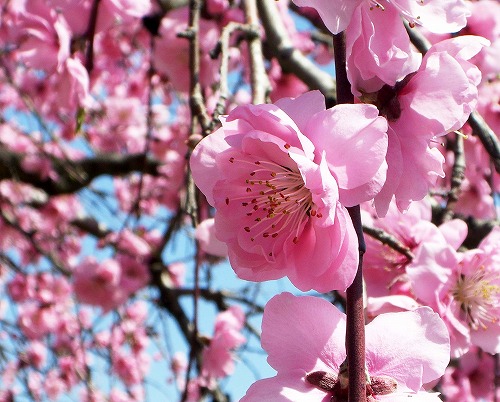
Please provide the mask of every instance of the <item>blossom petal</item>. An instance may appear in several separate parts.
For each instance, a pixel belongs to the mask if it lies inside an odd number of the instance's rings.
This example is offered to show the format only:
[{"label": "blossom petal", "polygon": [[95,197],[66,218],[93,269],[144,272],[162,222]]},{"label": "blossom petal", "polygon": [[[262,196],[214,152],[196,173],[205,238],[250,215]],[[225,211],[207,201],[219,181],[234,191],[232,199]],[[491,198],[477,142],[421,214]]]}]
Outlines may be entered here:
[{"label": "blossom petal", "polygon": [[332,33],[336,34],[344,30],[350,22],[353,13],[355,9],[363,0],[334,0],[336,1],[328,0],[292,0],[298,7],[305,6],[316,9],[325,25]]},{"label": "blossom petal", "polygon": [[446,327],[441,318],[428,307],[422,307],[413,311],[397,313],[389,313],[378,316],[366,327],[367,366],[371,376],[382,375],[387,375],[397,380],[399,390],[403,387],[408,388],[416,392],[421,389],[422,385],[439,378],[444,372],[449,362],[450,354],[449,335]]},{"label": "blossom petal", "polygon": [[297,369],[307,372],[318,370],[326,370],[338,373],[338,368],[345,358],[345,315],[326,300],[311,296],[297,297],[289,293],[281,293],[270,300],[266,306],[263,317],[262,328],[262,345],[269,355],[268,362],[278,372],[287,372]]},{"label": "blossom petal", "polygon": [[448,33],[457,32],[465,26],[467,22],[466,17],[470,16],[471,14],[465,1],[461,0],[427,0],[423,1],[407,0],[392,0],[391,3],[395,5],[406,18],[413,22],[423,26],[430,31],[434,33]]},{"label": "blossom petal", "polygon": [[[305,133],[316,146],[317,153],[326,152],[326,158],[330,169],[336,178],[340,188],[347,190],[353,189],[370,181],[377,173],[384,162],[387,151],[388,142],[387,135],[387,121],[382,117],[378,116],[378,109],[372,105],[345,105],[336,106],[323,112],[318,113],[310,120]],[[358,203],[366,200],[358,200]]]},{"label": "blossom petal", "polygon": [[308,122],[313,115],[326,109],[325,104],[325,99],[319,90],[313,90],[305,93],[295,98],[282,98],[275,102],[275,104],[294,120],[301,132],[304,133]]},{"label": "blossom petal", "polygon": [[239,402],[291,402],[295,401],[308,402],[327,402],[331,399],[327,393],[307,383],[304,379],[306,373],[302,370],[296,370],[281,374],[281,373],[274,377],[257,381],[249,388],[246,394]]}]

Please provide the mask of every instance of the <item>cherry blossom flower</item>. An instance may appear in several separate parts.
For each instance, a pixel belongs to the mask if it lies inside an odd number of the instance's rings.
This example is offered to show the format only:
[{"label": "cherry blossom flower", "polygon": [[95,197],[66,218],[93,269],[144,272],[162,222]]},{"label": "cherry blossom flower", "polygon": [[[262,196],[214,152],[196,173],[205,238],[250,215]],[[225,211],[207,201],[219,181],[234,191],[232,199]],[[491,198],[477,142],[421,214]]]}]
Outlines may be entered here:
[{"label": "cherry blossom flower", "polygon": [[472,249],[462,253],[455,252],[452,247],[437,243],[431,242],[422,245],[411,264],[407,268],[407,274],[412,284],[415,294],[419,300],[432,308],[441,315],[447,325],[450,332],[452,351],[453,357],[459,357],[468,350],[471,345],[475,345],[492,354],[500,353],[500,229],[496,227],[483,240],[477,249]]},{"label": "cherry blossom flower", "polygon": [[469,351],[460,358],[456,365],[450,365],[446,370],[441,383],[440,389],[447,400],[458,402],[474,402],[479,400],[490,401],[494,400],[494,356],[486,353],[476,347],[472,347]]},{"label": "cherry blossom flower", "polygon": [[336,34],[346,29],[347,71],[353,94],[359,97],[362,93],[378,91],[385,84],[392,86],[404,76],[417,70],[421,56],[412,48],[408,35],[401,20],[401,16],[410,22],[410,26],[422,25],[432,32],[456,32],[466,25],[466,18],[470,13],[464,0],[431,1],[381,0],[383,1],[363,0],[352,1],[336,0],[337,6],[325,0],[293,0],[299,6],[308,6],[316,9],[328,29]]},{"label": "cherry blossom flower", "polygon": [[327,0],[292,0],[297,6],[307,6],[316,9],[327,27],[334,34],[338,33],[346,29],[350,22],[355,9],[361,5],[368,4],[374,11],[383,10],[394,7],[400,12],[402,16],[412,24],[424,26],[431,31],[436,33],[447,32],[455,32],[466,26],[466,17],[471,14],[467,9],[466,3],[462,0],[423,1],[419,2],[414,2],[402,0],[383,0],[379,2],[372,0],[335,0],[334,2]]},{"label": "cherry blossom flower", "polygon": [[[331,400],[337,402],[346,401],[348,384],[345,369],[345,340],[346,316],[326,300],[309,296],[297,297],[289,293],[282,293],[271,299],[265,307],[262,325],[262,345],[268,354],[268,363],[278,372],[275,377],[258,381],[251,386],[241,402],[261,401],[276,402],[294,401],[307,402]],[[443,374],[449,361],[449,338],[445,325],[436,313],[426,306],[411,312],[390,313],[379,316],[366,326],[366,352],[367,400],[403,401],[412,396],[414,401],[439,401],[438,395],[421,392],[422,385],[438,378]]]},{"label": "cherry blossom flower", "polygon": [[102,307],[105,312],[117,306],[122,301],[126,299],[124,293],[119,287],[121,275],[121,268],[118,262],[114,260],[106,260],[100,263],[92,258],[87,258],[77,266],[73,275],[74,281],[73,285],[76,296],[81,302]]},{"label": "cherry blossom flower", "polygon": [[198,241],[201,249],[205,252],[212,255],[222,257],[227,257],[228,252],[226,244],[217,239],[215,235],[214,218],[204,219],[196,228],[195,231],[195,237]]},{"label": "cherry blossom flower", "polygon": [[215,223],[216,237],[227,244],[230,263],[239,277],[254,281],[270,280],[287,276],[301,290],[315,289],[324,292],[334,289],[346,289],[353,279],[358,260],[357,239],[349,216],[342,203],[349,206],[371,198],[383,182],[385,171],[384,157],[386,142],[386,122],[372,105],[339,105],[332,109],[325,110],[323,95],[314,90],[295,99],[283,98],[274,105],[247,105],[238,107],[222,120],[222,127],[202,140],[194,149],[191,159],[191,167],[196,184],[206,196],[209,203],[216,208]]},{"label": "cherry blossom flower", "polygon": [[233,373],[234,369],[234,357],[233,350],[243,344],[247,340],[241,333],[245,320],[245,315],[239,306],[232,306],[227,310],[218,314],[215,321],[215,327],[214,334],[208,346],[203,352],[203,361],[201,373],[202,377],[210,384],[210,380],[227,376]]},{"label": "cherry blossom flower", "polygon": [[[398,208],[405,211],[411,201],[422,199],[427,193],[430,186],[435,184],[438,177],[444,177],[443,165],[444,157],[438,149],[430,147],[431,141],[435,138],[462,127],[472,111],[476,108],[478,97],[477,86],[480,82],[481,72],[468,60],[489,43],[486,39],[472,36],[463,36],[440,42],[432,47],[426,54],[418,71],[399,82],[393,88],[385,87],[377,94],[376,104],[389,121],[389,143],[387,155],[388,171],[384,187],[375,198],[375,203],[378,213],[383,216],[386,212],[391,198],[395,196]],[[443,107],[436,108],[436,101]]]},{"label": "cherry blossom flower", "polygon": [[16,52],[17,57],[29,67],[43,70],[50,74],[54,72],[61,67],[70,54],[70,50],[71,32],[65,20],[53,9],[48,6],[45,1],[39,0],[33,0],[25,3],[25,9],[17,15],[18,20],[14,22],[9,33],[20,44]]},{"label": "cherry blossom flower", "polygon": [[[458,219],[454,219],[442,224],[438,227],[431,222],[431,204],[424,199],[411,204],[407,211],[403,213],[398,210],[394,201],[390,205],[387,215],[383,218],[374,218],[364,215],[363,222],[367,225],[377,229],[381,229],[391,235],[411,252],[415,254],[423,243],[433,243],[452,247],[455,251],[462,244],[467,234],[467,226],[465,222]],[[364,256],[364,267],[363,272],[366,285],[366,292],[368,297],[384,297],[390,295],[404,295],[414,298],[411,284],[406,275],[406,268],[412,261],[410,257],[384,244],[371,236],[366,236],[367,251]]]}]

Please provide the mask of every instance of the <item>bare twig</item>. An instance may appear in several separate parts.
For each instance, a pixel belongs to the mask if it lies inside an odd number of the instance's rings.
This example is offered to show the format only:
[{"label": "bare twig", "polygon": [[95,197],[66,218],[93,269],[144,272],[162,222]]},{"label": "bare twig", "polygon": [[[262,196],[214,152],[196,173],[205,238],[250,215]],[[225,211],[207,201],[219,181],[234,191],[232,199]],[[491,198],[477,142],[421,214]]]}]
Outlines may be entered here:
[{"label": "bare twig", "polygon": [[381,229],[367,226],[363,224],[363,232],[367,234],[377,240],[405,256],[410,260],[414,259],[414,255],[410,249],[400,242],[397,238],[393,236]]},{"label": "bare twig", "polygon": [[85,62],[85,66],[88,73],[90,74],[93,69],[94,63],[93,59],[94,49],[94,39],[98,14],[100,0],[94,0],[92,5],[89,22],[88,23],[88,28],[86,34],[86,38],[88,42],[86,53]]},{"label": "bare twig", "polygon": [[200,45],[199,30],[200,26],[201,10],[203,3],[201,0],[190,0],[189,5],[189,25],[186,31],[177,35],[183,37],[189,40],[189,61],[190,83],[190,101],[189,99],[191,114],[191,134],[195,133],[198,123],[204,132],[209,132],[211,120],[206,110],[200,82]]},{"label": "bare twig", "polygon": [[271,89],[270,83],[267,75],[265,69],[261,43],[261,40],[258,34],[258,20],[256,0],[245,0],[244,5],[246,16],[246,20],[249,25],[254,28],[257,34],[248,39],[251,64],[252,103],[257,104],[265,103],[267,97]]},{"label": "bare twig", "polygon": [[449,191],[445,208],[442,218],[443,223],[453,218],[453,210],[458,200],[461,193],[461,186],[464,178],[466,165],[464,150],[463,136],[459,133],[458,133],[453,144],[453,150],[455,158],[452,170],[451,181],[451,187]]},{"label": "bare twig", "polygon": [[95,178],[102,175],[125,175],[135,171],[139,171],[156,176],[158,173],[159,162],[145,157],[141,154],[122,155],[108,154],[99,155],[94,157],[78,160],[53,163],[58,177],[56,178],[47,177],[41,178],[39,172],[28,172],[23,169],[22,164],[24,155],[20,153],[16,153],[4,148],[0,145],[0,180],[16,180],[44,190],[49,195],[56,195],[73,193],[85,187]]}]

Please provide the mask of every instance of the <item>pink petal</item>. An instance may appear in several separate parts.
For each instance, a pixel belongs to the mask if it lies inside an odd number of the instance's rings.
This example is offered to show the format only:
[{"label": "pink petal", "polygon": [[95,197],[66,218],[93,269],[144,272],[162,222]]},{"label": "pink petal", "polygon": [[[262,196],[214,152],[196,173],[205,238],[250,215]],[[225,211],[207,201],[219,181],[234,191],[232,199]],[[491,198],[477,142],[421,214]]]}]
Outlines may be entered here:
[{"label": "pink petal", "polygon": [[305,133],[315,145],[318,153],[325,151],[328,164],[330,169],[336,178],[340,188],[348,190],[353,189],[370,181],[377,173],[385,158],[387,150],[387,121],[382,117],[378,116],[378,109],[372,105],[349,105],[338,105],[333,108],[317,114],[310,120]]},{"label": "pink petal", "polygon": [[448,244],[456,250],[459,248],[467,236],[468,230],[467,224],[463,221],[459,219],[454,219],[440,225],[439,229],[445,238]]},{"label": "pink petal", "polygon": [[353,13],[355,9],[364,0],[292,0],[298,7],[305,6],[316,9],[325,25],[332,33],[336,34],[344,30],[350,22]]},{"label": "pink petal", "polygon": [[352,91],[357,97],[364,93],[370,93],[378,91],[385,84],[392,86],[407,75],[417,70],[421,61],[421,55],[414,51],[397,10],[389,4],[382,10],[374,7],[366,2],[356,9],[350,24],[346,30],[346,44],[348,57],[347,64],[348,79],[351,83]]},{"label": "pink petal", "polygon": [[[443,135],[456,126],[458,122],[464,123],[468,117],[463,105],[470,96],[470,84],[460,64],[451,56],[443,51],[429,55],[425,60],[425,68],[421,68],[403,89],[399,97],[401,112],[400,119],[391,125],[401,138],[400,132],[411,131],[413,136],[424,136],[429,139],[435,136]],[[437,103],[440,107],[436,108]]]},{"label": "pink petal", "polygon": [[345,358],[345,315],[326,300],[309,296],[297,297],[289,293],[281,293],[270,300],[266,306],[262,323],[262,345],[269,355],[268,362],[278,372],[289,372],[293,370],[300,370],[308,372],[315,370],[327,370],[336,373],[338,368]]},{"label": "pink petal", "polygon": [[422,307],[413,311],[397,313],[389,313],[378,316],[366,326],[366,335],[367,365],[371,376],[388,375],[397,380],[399,389],[403,387],[408,388],[416,392],[421,389],[422,385],[438,378],[443,374],[449,362],[450,356],[449,336],[445,325],[441,318],[428,307]]},{"label": "pink petal", "polygon": [[331,399],[327,393],[305,382],[304,378],[307,373],[303,370],[298,369],[281,374],[280,372],[277,376],[257,381],[251,386],[244,397],[239,402],[288,402],[292,401],[311,402],[327,402]]},{"label": "pink petal", "polygon": [[429,243],[423,243],[420,247],[412,263],[406,269],[408,278],[412,283],[415,294],[422,302],[436,310],[439,309],[438,297],[439,297],[438,291],[448,284],[452,273],[451,269],[443,267],[455,266],[458,262],[456,252],[450,247],[446,245]]},{"label": "pink petal", "polygon": [[423,1],[407,0],[392,0],[391,3],[399,9],[402,14],[412,22],[423,26],[430,31],[434,33],[448,33],[457,32],[465,26],[467,22],[466,17],[470,16],[471,14],[465,1],[461,0],[427,0]]},{"label": "pink petal", "polygon": [[381,190],[375,197],[374,202],[378,216],[383,217],[387,214],[391,201],[398,187],[402,177],[404,161],[403,160],[401,145],[399,138],[391,127],[389,125],[388,134],[388,148],[386,160],[388,165],[387,174],[387,178]]},{"label": "pink petal", "polygon": [[307,124],[312,116],[317,113],[325,110],[325,99],[321,92],[317,90],[304,93],[296,98],[282,98],[275,102],[275,105],[282,109],[286,114],[292,118],[297,125],[300,131],[304,134]]},{"label": "pink petal", "polygon": [[216,160],[217,155],[230,148],[224,137],[224,128],[221,128],[203,139],[197,145],[193,151],[190,160],[190,166],[192,174],[197,186],[205,195],[210,205],[215,205],[212,191],[215,184],[220,178],[221,174],[218,168]]}]

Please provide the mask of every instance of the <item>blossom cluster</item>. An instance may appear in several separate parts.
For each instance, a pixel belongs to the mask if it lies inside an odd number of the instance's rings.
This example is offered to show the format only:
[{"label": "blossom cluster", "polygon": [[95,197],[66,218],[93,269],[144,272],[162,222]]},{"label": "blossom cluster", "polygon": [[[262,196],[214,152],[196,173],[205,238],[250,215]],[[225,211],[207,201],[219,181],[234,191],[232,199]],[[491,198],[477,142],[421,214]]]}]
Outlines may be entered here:
[{"label": "blossom cluster", "polygon": [[[363,261],[366,323],[366,397],[368,401],[438,401],[441,397],[460,402],[495,399],[494,356],[500,352],[500,234],[495,198],[500,191],[498,146],[500,83],[500,4],[495,0],[208,0],[196,2],[134,0],[0,0],[0,279],[1,401],[29,399],[35,401],[74,397],[84,401],[133,402],[154,398],[151,389],[166,388],[167,400],[223,400],[224,386],[233,387],[231,375],[247,361],[259,339],[255,317],[263,314],[261,342],[276,376],[253,383],[242,401],[346,401],[349,390],[345,337],[350,315],[345,315],[346,292],[355,277],[360,261],[360,225],[354,225],[349,214],[360,204],[367,246]],[[335,105],[331,34],[345,36],[347,82],[336,82],[350,89],[355,102]],[[281,279],[278,286],[315,294],[299,297],[285,292],[271,297],[277,286],[261,283]],[[427,38],[429,47],[415,40]]]}]

